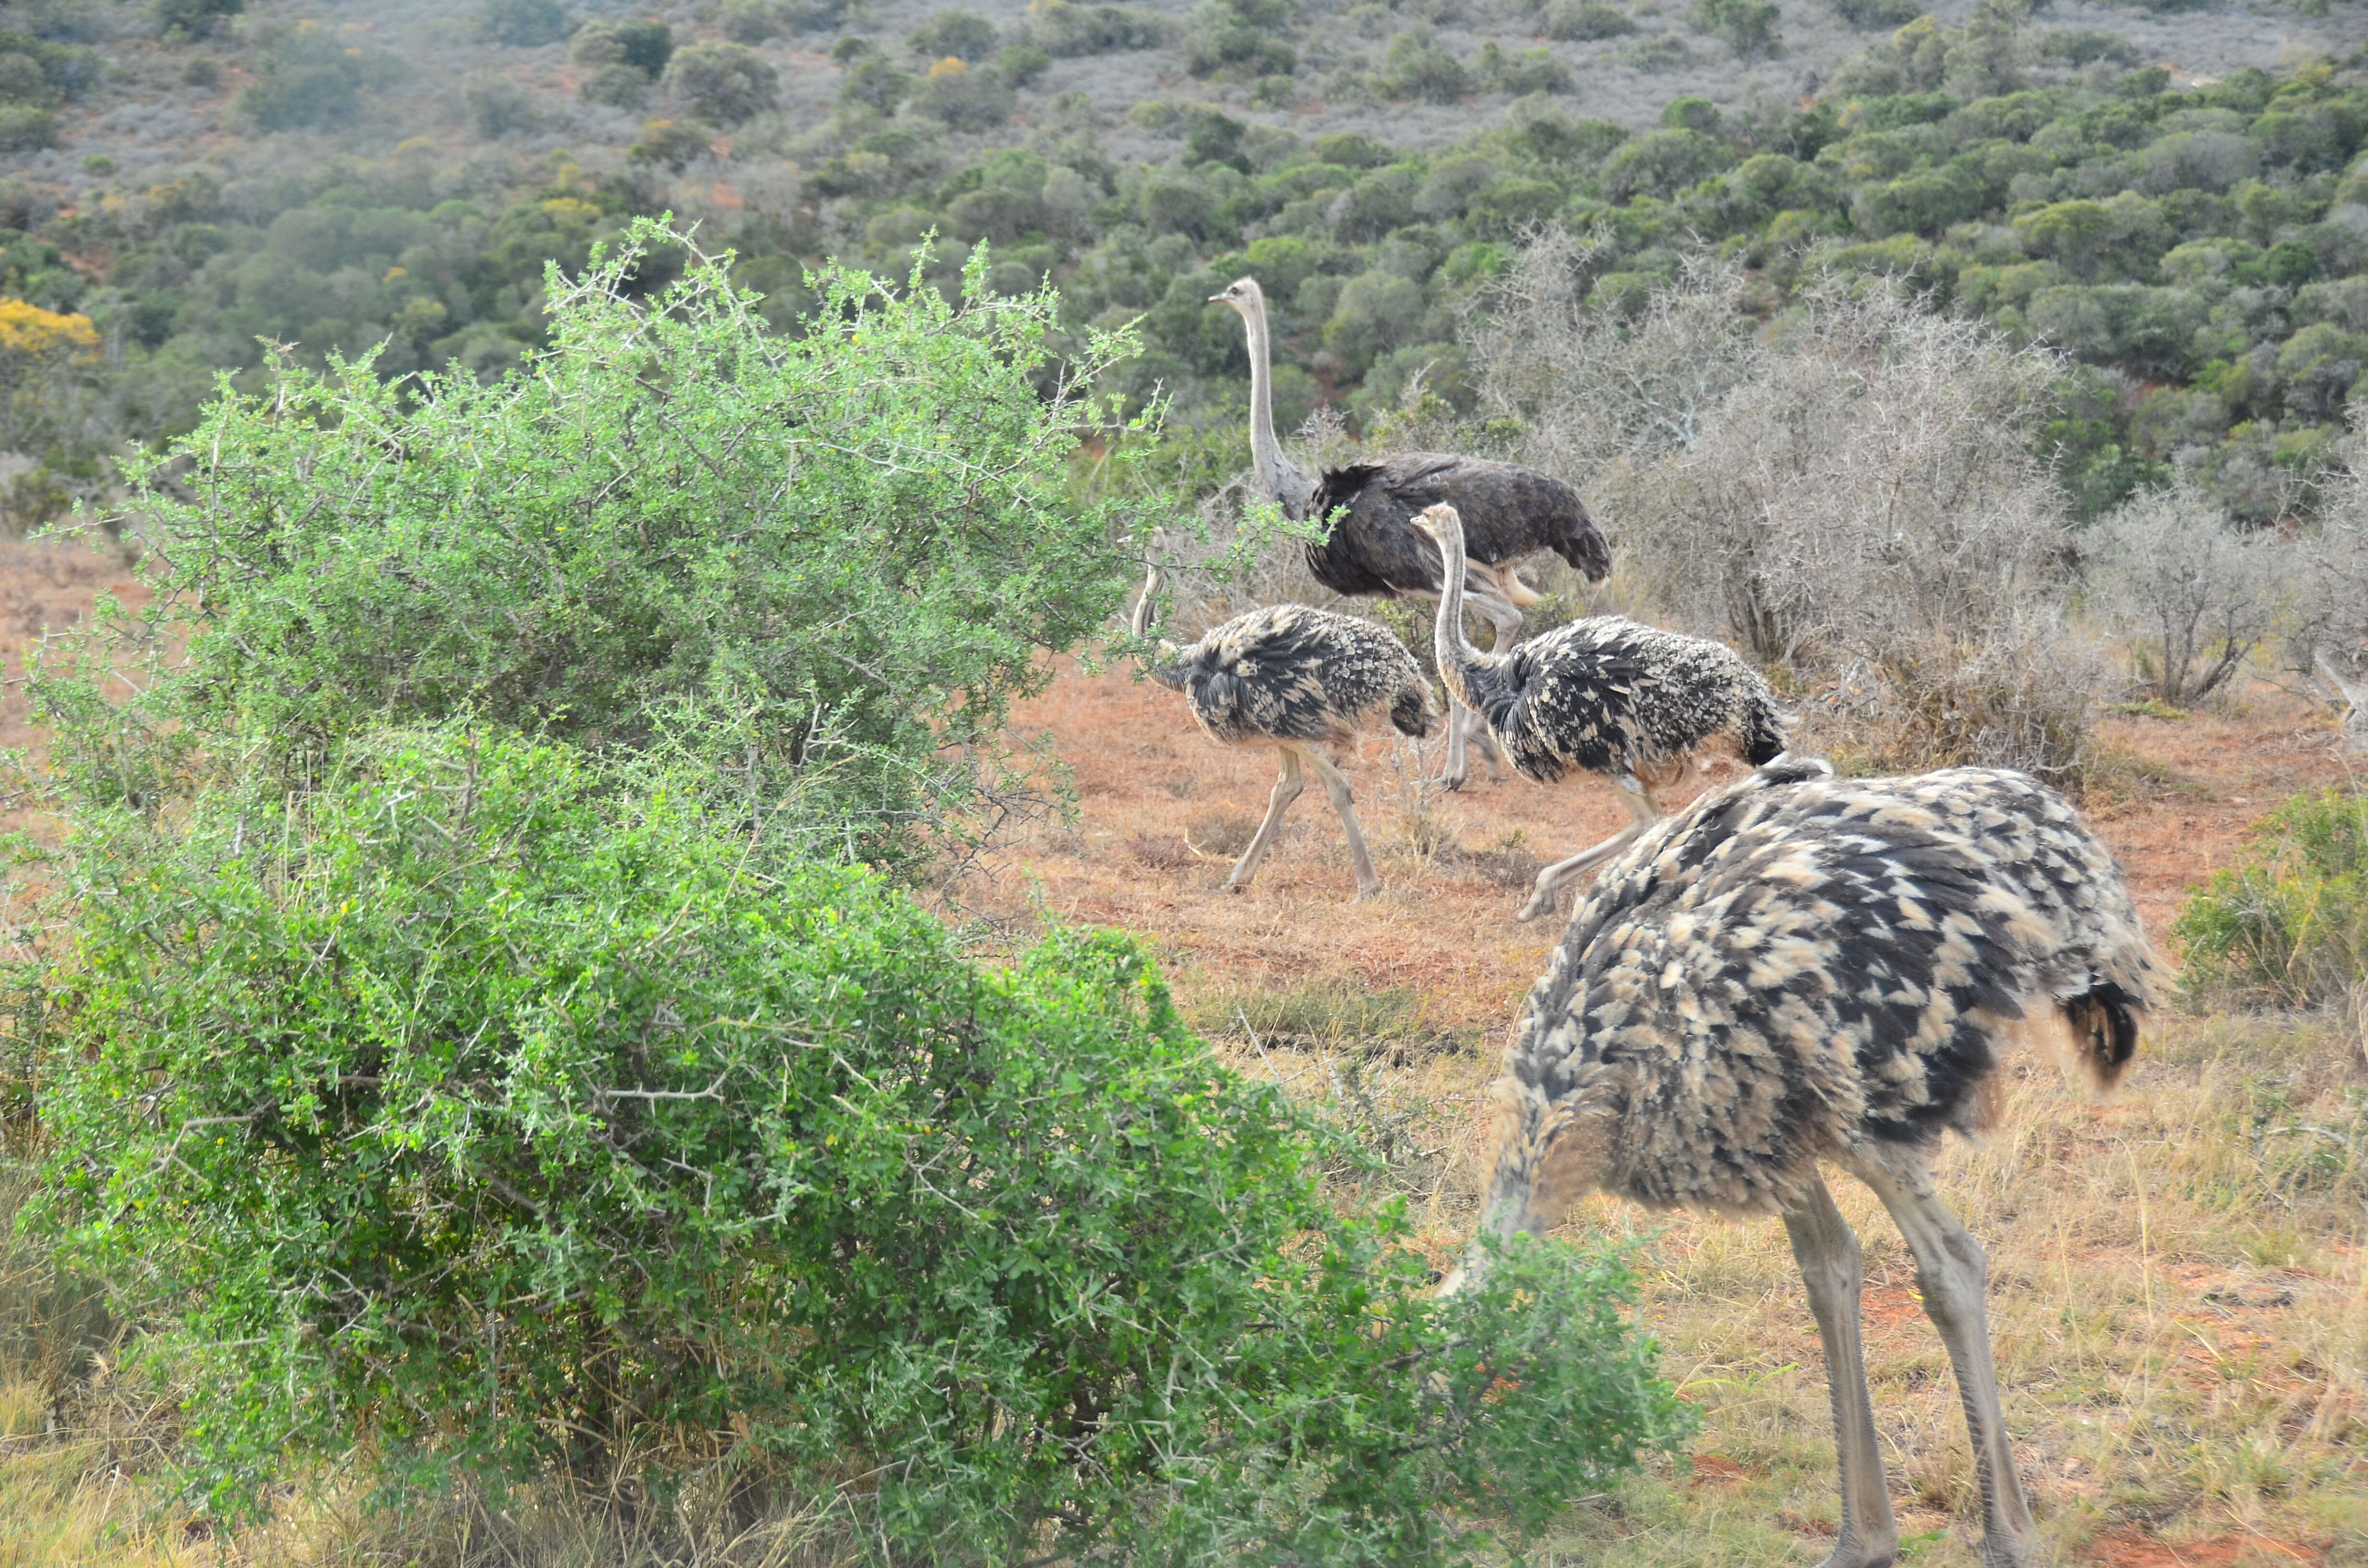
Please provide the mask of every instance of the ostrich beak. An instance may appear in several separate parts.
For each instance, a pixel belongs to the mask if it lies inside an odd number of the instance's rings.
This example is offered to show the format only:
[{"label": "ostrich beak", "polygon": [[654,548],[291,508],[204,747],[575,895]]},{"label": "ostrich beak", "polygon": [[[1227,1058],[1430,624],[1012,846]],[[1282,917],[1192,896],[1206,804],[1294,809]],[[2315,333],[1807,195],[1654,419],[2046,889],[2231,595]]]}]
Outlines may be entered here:
[{"label": "ostrich beak", "polygon": [[1224,293],[1209,296],[1207,302],[1230,302],[1227,296]]}]

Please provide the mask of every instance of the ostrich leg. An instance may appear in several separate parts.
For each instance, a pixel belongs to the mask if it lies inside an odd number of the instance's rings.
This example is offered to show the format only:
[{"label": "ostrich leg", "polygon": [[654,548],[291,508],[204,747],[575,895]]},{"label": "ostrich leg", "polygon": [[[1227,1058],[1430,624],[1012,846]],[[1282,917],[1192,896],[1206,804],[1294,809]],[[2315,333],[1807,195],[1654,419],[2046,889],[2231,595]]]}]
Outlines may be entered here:
[{"label": "ostrich leg", "polygon": [[1661,816],[1638,780],[1629,776],[1614,784],[1632,817],[1631,824],[1614,836],[1561,862],[1545,867],[1537,876],[1531,895],[1516,917],[1523,923],[1554,910],[1562,884],[1589,870],[1622,851]]},{"label": "ostrich leg", "polygon": [[1379,893],[1383,886],[1372,861],[1353,810],[1353,796],[1349,781],[1322,752],[1311,746],[1305,753],[1308,763],[1315,770],[1343,824],[1359,887],[1358,899],[1370,898]]},{"label": "ostrich leg", "polygon": [[1247,890],[1278,828],[1282,816],[1303,789],[1301,762],[1298,752],[1289,745],[1279,746],[1282,767],[1271,794],[1269,812],[1224,884],[1224,891],[1239,892]]},{"label": "ostrich leg", "polygon": [[1851,1170],[1874,1191],[1895,1220],[1916,1259],[1924,1308],[1944,1342],[1956,1377],[1975,1457],[1984,1517],[1984,1568],[2021,1568],[2031,1555],[2033,1524],[2018,1479],[2006,1433],[1986,1316],[1987,1261],[1984,1247],[1938,1199],[1929,1170],[1909,1156],[1888,1162],[1864,1156],[1850,1162]]},{"label": "ostrich leg", "polygon": [[1803,1276],[1827,1360],[1841,1491],[1841,1520],[1837,1545],[1821,1568],[1878,1568],[1896,1560],[1898,1529],[1889,1502],[1863,1366],[1861,1312],[1863,1276],[1860,1244],[1820,1176],[1814,1178],[1801,1203],[1782,1215]]}]

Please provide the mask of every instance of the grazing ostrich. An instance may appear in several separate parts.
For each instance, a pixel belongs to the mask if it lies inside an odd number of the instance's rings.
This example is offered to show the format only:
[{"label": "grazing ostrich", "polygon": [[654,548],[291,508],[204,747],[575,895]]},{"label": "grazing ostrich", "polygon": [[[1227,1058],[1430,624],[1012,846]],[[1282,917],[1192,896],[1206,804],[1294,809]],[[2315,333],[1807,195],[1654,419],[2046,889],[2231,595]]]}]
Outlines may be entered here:
[{"label": "grazing ostrich", "polygon": [[1725,751],[1757,767],[1787,749],[1782,717],[1767,684],[1725,645],[1607,616],[1573,621],[1505,651],[1484,655],[1464,638],[1461,615],[1463,584],[1461,521],[1455,507],[1439,504],[1419,514],[1415,524],[1438,539],[1448,567],[1436,620],[1435,645],[1442,682],[1453,700],[1478,716],[1523,777],[1550,785],[1576,767],[1611,780],[1631,813],[1631,824],[1609,840],[1543,869],[1517,918],[1526,921],[1554,909],[1561,885],[1611,857],[1661,816],[1648,790],[1678,781],[1691,762]]},{"label": "grazing ostrich", "polygon": [[[1826,1568],[1877,1568],[1897,1551],[1861,1352],[1861,1250],[1819,1174],[1821,1159],[1856,1174],[1892,1213],[1915,1257],[1923,1303],[1951,1356],[1975,1456],[1989,1568],[2025,1562],[2032,1530],[2004,1429],[1985,1317],[1986,1253],[1937,1198],[1929,1162],[1944,1131],[1980,1132],[1999,1116],[1998,1051],[2018,1038],[2043,1045],[2101,1090],[2126,1073],[2159,973],[2111,856],[2060,798],[2023,775],[1964,767],[1908,778],[1842,779],[1816,759],[1784,758],[1661,824],[1597,881],[1531,994],[1497,1092],[1503,1121],[1481,1228],[1500,1236],[1548,1230],[1579,1194],[1597,1188],[1654,1206],[1782,1216],[1803,1272],[1828,1369],[1843,1497],[1839,1538]],[[1488,1264],[1476,1247],[1448,1290]]]},{"label": "grazing ostrich", "polygon": [[[1449,454],[1411,452],[1326,471],[1316,480],[1304,474],[1283,456],[1272,422],[1269,336],[1262,290],[1247,276],[1211,299],[1236,310],[1246,323],[1251,374],[1251,439],[1254,481],[1261,494],[1294,520],[1326,519],[1345,509],[1324,540],[1306,545],[1307,568],[1318,582],[1341,596],[1434,597],[1441,590],[1441,562],[1435,543],[1410,525],[1415,515],[1429,505],[1449,501],[1468,519],[1470,604],[1493,623],[1498,650],[1509,647],[1520,630],[1522,608],[1541,598],[1515,575],[1515,562],[1552,549],[1593,584],[1610,574],[1611,552],[1576,491],[1558,480],[1519,465]],[[1459,789],[1468,775],[1466,740],[1478,727],[1460,707],[1453,714],[1442,784]]]},{"label": "grazing ostrich", "polygon": [[1379,892],[1381,885],[1354,816],[1350,786],[1322,748],[1352,742],[1366,723],[1384,710],[1396,730],[1415,739],[1428,734],[1434,715],[1430,690],[1413,657],[1393,635],[1372,623],[1294,604],[1282,604],[1249,612],[1216,627],[1151,675],[1159,683],[1184,694],[1196,722],[1213,739],[1229,745],[1273,745],[1281,754],[1281,768],[1266,817],[1224,884],[1228,892],[1247,890],[1287,809],[1302,790],[1302,760],[1316,774],[1344,824],[1361,900]]}]

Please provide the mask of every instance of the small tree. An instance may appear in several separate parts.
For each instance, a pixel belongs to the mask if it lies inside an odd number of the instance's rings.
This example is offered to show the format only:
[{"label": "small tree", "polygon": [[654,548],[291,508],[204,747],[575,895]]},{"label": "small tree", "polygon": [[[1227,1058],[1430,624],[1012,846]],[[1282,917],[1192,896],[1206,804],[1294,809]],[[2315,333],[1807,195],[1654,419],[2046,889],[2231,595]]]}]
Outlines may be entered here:
[{"label": "small tree", "polygon": [[[1112,614],[1137,569],[1123,547],[1153,497],[1073,498],[1067,463],[1084,428],[1148,437],[1150,416],[1103,426],[1091,388],[1132,340],[1091,334],[1065,364],[1053,361],[1053,297],[992,295],[984,245],[969,260],[958,305],[928,288],[886,293],[870,275],[833,268],[812,280],[821,301],[803,336],[777,336],[725,265],[647,220],[576,278],[548,273],[552,346],[523,372],[488,386],[460,371],[383,384],[364,359],[315,375],[279,358],[262,394],[225,393],[170,454],[188,467],[167,492],[162,460],[132,465],[155,561],[146,637],[187,642],[188,660],[120,716],[182,744],[254,736],[302,778],[349,733],[381,717],[432,721],[464,712],[614,750],[689,746],[757,803],[798,792],[806,830],[848,852],[901,861],[921,850],[928,820],[969,800],[978,750],[995,744],[1009,703],[1051,678],[1045,653],[1069,649]],[[59,759],[102,793],[121,793],[120,758],[63,739]],[[89,699],[54,659],[38,683],[54,705]]]},{"label": "small tree", "polygon": [[477,25],[480,36],[492,42],[518,47],[537,47],[566,37],[569,19],[556,0],[486,0],[479,10]]},{"label": "small tree", "polygon": [[1780,52],[1778,31],[1781,17],[1780,8],[1770,0],[1695,0],[1692,17],[1695,27],[1728,43],[1743,60]]},{"label": "small tree", "polygon": [[2087,536],[2097,602],[2131,640],[2140,678],[2162,702],[2183,707],[2204,698],[2238,672],[2248,655],[2277,630],[2287,608],[2296,552],[2274,533],[2240,533],[2215,500],[2184,477],[2166,490],[2142,492],[2091,528]]},{"label": "small tree", "polygon": [[738,43],[712,40],[689,45],[673,53],[664,74],[666,89],[690,103],[703,118],[728,127],[778,107],[780,82],[776,70],[753,51]]}]

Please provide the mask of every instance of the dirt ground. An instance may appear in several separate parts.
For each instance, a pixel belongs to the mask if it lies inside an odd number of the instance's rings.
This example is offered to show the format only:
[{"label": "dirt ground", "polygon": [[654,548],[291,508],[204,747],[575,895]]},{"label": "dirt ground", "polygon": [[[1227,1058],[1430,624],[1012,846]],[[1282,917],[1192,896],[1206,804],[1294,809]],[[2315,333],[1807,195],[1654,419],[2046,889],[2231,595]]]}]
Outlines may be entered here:
[{"label": "dirt ground", "polygon": [[[1021,842],[962,892],[965,901],[1007,915],[1033,906],[1066,919],[1149,932],[1162,943],[1183,988],[1288,984],[1321,978],[1418,994],[1427,1023],[1441,1033],[1505,1024],[1560,933],[1560,918],[1517,925],[1513,916],[1540,862],[1562,858],[1614,833],[1625,818],[1609,787],[1585,779],[1543,788],[1509,774],[1494,783],[1475,763],[1473,781],[1452,795],[1416,788],[1422,767],[1437,767],[1437,742],[1422,759],[1395,733],[1367,737],[1351,777],[1360,822],[1386,885],[1379,898],[1357,903],[1340,824],[1313,781],[1292,807],[1251,892],[1229,896],[1217,891],[1233,858],[1264,812],[1276,771],[1272,752],[1221,748],[1194,728],[1176,695],[1117,671],[1092,677],[1068,673],[1015,717],[1019,733],[1046,734],[1072,773],[1076,821]],[[2305,700],[2256,681],[2225,713],[2200,710],[2183,719],[2108,716],[2099,740],[2116,764],[2086,811],[2124,867],[2148,929],[2163,944],[2188,891],[2233,858],[2249,824],[2286,797],[2363,772],[2362,760],[2340,752],[2331,718]],[[1738,776],[1732,765],[1701,775],[1705,789]]]}]

